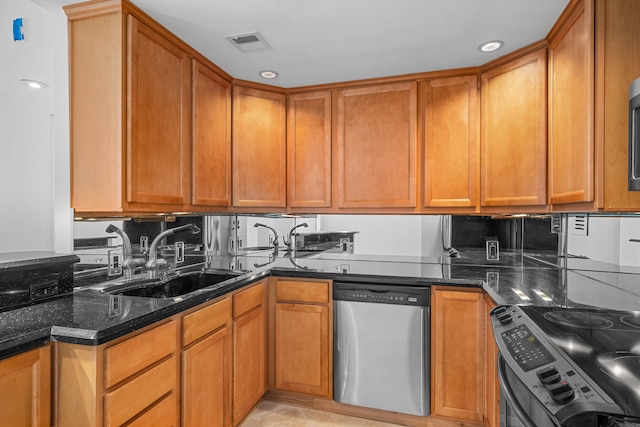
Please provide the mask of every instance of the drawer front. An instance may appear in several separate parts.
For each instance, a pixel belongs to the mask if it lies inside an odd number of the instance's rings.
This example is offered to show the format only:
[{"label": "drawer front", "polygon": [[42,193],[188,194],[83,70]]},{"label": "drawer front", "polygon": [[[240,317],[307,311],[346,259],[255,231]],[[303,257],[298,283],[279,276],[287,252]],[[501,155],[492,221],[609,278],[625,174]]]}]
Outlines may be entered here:
[{"label": "drawer front", "polygon": [[134,421],[126,426],[129,427],[145,427],[149,426],[158,427],[173,427],[177,426],[177,408],[176,395],[175,393],[171,393]]},{"label": "drawer front", "polygon": [[148,371],[105,395],[104,406],[105,427],[115,427],[121,425],[147,408],[163,396],[175,390],[177,379],[177,364],[175,356]]},{"label": "drawer front", "polygon": [[256,285],[233,296],[233,313],[234,319],[239,317],[256,307],[261,306],[264,302],[264,281]]},{"label": "drawer front", "polygon": [[182,328],[183,332],[183,345],[186,346],[210,333],[224,325],[230,323],[232,319],[231,312],[231,300],[227,298],[185,316],[184,315]]},{"label": "drawer front", "polygon": [[329,293],[329,282],[315,282],[305,281],[279,280],[276,283],[276,298],[280,301],[295,301],[317,303],[328,303],[330,298]]},{"label": "drawer front", "polygon": [[109,388],[142,370],[176,351],[177,331],[177,322],[174,320],[106,349],[104,354],[105,368],[105,388]]}]

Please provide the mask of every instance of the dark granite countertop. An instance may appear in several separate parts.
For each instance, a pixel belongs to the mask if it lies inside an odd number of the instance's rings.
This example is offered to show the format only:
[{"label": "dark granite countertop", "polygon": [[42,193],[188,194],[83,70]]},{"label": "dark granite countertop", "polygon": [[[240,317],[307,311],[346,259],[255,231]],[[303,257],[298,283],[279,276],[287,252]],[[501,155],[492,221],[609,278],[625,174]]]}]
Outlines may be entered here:
[{"label": "dark granite countertop", "polygon": [[[270,275],[374,282],[378,283],[420,285],[448,285],[481,287],[499,304],[529,304],[567,307],[588,306],[619,310],[640,310],[640,271],[606,266],[580,259],[575,266],[581,268],[569,268],[551,254],[501,253],[501,260],[487,262],[483,253],[470,251],[463,253],[461,258],[378,256],[332,253],[298,257],[282,252],[275,256],[271,253],[263,251],[253,254],[231,257],[217,257],[210,266],[216,268],[234,267],[248,272],[223,284],[175,298],[165,299],[109,295],[83,287],[100,281],[84,272],[78,274],[76,291],[71,295],[32,306],[0,313],[0,359],[54,340],[89,345],[99,345],[165,318],[240,288]],[[203,268],[197,265],[190,268]]]}]

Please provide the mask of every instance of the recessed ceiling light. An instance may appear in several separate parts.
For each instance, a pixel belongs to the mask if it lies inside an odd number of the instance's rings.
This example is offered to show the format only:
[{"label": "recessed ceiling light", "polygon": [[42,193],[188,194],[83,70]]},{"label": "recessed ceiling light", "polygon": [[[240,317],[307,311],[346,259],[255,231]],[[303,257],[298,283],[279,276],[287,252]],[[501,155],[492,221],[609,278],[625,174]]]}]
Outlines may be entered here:
[{"label": "recessed ceiling light", "polygon": [[48,88],[47,84],[42,82],[30,79],[22,79],[19,81],[23,84],[35,89]]},{"label": "recessed ceiling light", "polygon": [[274,79],[278,77],[278,73],[276,71],[268,70],[262,70],[264,71],[260,71],[259,75],[264,78],[267,79]]},{"label": "recessed ceiling light", "polygon": [[493,40],[481,44],[478,48],[481,52],[485,52],[486,53],[495,51],[502,47],[504,43],[500,40]]}]

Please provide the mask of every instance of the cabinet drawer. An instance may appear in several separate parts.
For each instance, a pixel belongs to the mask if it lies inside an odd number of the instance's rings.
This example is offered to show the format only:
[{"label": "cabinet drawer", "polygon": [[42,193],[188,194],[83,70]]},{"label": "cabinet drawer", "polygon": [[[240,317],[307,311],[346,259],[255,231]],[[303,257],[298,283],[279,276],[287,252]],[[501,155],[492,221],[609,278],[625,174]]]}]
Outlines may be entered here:
[{"label": "cabinet drawer", "polygon": [[264,304],[264,286],[263,282],[233,296],[233,315],[235,319],[254,308]]},{"label": "cabinet drawer", "polygon": [[177,329],[177,322],[173,320],[169,322],[118,344],[105,350],[104,358],[105,364],[105,386],[107,389],[131,376],[176,351]]},{"label": "cabinet drawer", "polygon": [[276,282],[276,298],[280,301],[296,301],[318,303],[329,303],[329,282],[315,282],[303,281],[283,280]]},{"label": "cabinet drawer", "polygon": [[182,328],[183,334],[183,345],[186,346],[224,325],[231,322],[231,300],[228,298],[184,316]]},{"label": "cabinet drawer", "polygon": [[175,389],[177,379],[177,364],[175,356],[162,363],[113,391],[105,395],[104,401],[105,427],[120,426],[152,404],[166,394]]},{"label": "cabinet drawer", "polygon": [[144,427],[148,426],[159,427],[176,427],[177,412],[176,393],[171,393],[156,404],[144,414],[131,423],[126,425],[129,427]]}]

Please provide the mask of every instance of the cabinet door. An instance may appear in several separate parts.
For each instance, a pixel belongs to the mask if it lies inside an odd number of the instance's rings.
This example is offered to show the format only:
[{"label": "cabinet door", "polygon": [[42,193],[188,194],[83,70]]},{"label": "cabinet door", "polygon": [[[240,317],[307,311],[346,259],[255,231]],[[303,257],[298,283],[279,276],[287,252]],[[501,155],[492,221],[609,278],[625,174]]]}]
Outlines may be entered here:
[{"label": "cabinet door", "polygon": [[484,416],[484,372],[485,312],[482,292],[478,292],[440,288],[433,288],[432,307],[432,390],[433,414],[473,421],[482,421]]},{"label": "cabinet door", "polygon": [[276,389],[313,394],[329,398],[329,308],[325,305],[291,304],[277,303],[275,308],[276,320],[276,329],[275,333],[276,343]]},{"label": "cabinet door", "polygon": [[331,91],[318,92],[289,95],[288,114],[287,145],[288,155],[287,159],[288,167],[288,206],[305,208],[331,207]]},{"label": "cabinet door", "polygon": [[236,86],[233,90],[233,190],[233,205],[239,207],[286,207],[286,98],[283,94]]},{"label": "cabinet door", "polygon": [[231,425],[231,327],[225,327],[183,351],[182,358],[183,367],[182,390],[182,422],[183,427],[198,426],[223,427]]},{"label": "cabinet door", "polygon": [[486,423],[487,427],[500,427],[500,389],[499,380],[497,374],[497,361],[498,349],[492,332],[489,314],[496,304],[486,293],[484,296],[485,310],[485,321],[487,326],[485,348],[486,353],[485,380],[485,391]]},{"label": "cabinet door", "polygon": [[50,419],[51,383],[51,364],[50,347],[46,346],[41,348],[33,350],[11,357],[0,362],[0,399],[3,407],[1,424],[13,427],[47,427],[51,425]]},{"label": "cabinet door", "polygon": [[128,24],[128,91],[127,180],[127,201],[131,203],[154,203],[176,205],[183,205],[189,202],[190,134],[190,108],[191,68],[189,59],[186,53],[130,14]]},{"label": "cabinet door", "polygon": [[234,331],[233,335],[234,345],[233,372],[233,425],[237,425],[248,413],[264,394],[266,390],[266,347],[265,314],[264,307],[260,306],[234,321]]},{"label": "cabinet door", "polygon": [[546,205],[547,127],[546,88],[546,49],[541,49],[483,73],[481,77],[481,206],[517,206]]},{"label": "cabinet door", "polygon": [[425,102],[424,131],[425,138],[424,159],[424,207],[475,207],[477,203],[479,135],[480,122],[479,111],[478,80],[476,76],[466,76],[427,81],[424,85],[422,94]]},{"label": "cabinet door", "polygon": [[[550,41],[549,53],[549,200],[551,204],[586,202],[593,201],[594,195],[594,33],[593,10],[585,10],[585,1],[574,12],[571,18]],[[588,7],[592,9],[592,2],[588,1]]]},{"label": "cabinet door", "polygon": [[337,165],[336,172],[338,208],[410,208],[416,206],[417,134],[417,82],[379,85],[372,87],[341,90],[336,92],[336,110],[335,140],[337,148]]},{"label": "cabinet door", "polygon": [[196,60],[193,60],[193,108],[192,183],[192,204],[210,206],[229,206],[231,201],[231,88],[230,83]]}]

